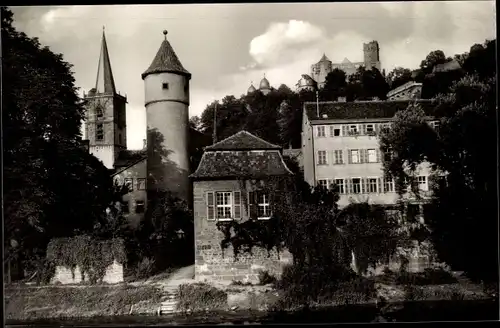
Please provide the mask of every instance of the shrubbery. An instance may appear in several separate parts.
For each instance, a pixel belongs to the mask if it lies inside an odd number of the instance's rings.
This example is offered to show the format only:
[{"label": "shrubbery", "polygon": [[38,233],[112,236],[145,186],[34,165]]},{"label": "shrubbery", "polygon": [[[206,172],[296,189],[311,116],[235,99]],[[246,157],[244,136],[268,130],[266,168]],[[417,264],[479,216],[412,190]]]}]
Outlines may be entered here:
[{"label": "shrubbery", "polygon": [[143,279],[152,276],[155,272],[155,263],[154,259],[151,259],[146,257],[141,261],[138,263],[136,268],[135,269],[135,278],[138,279]]},{"label": "shrubbery", "polygon": [[196,284],[184,284],[179,286],[177,309],[181,311],[193,311],[191,312],[204,311],[207,309],[214,310],[223,310],[227,308],[227,293],[209,285],[201,283]]},{"label": "shrubbery", "polygon": [[429,268],[421,272],[414,272],[416,273],[406,271],[394,272],[388,269],[384,270],[384,274],[377,279],[381,282],[388,284],[411,285],[419,286],[426,285],[451,284],[456,283],[457,279],[449,272],[441,268]]},{"label": "shrubbery", "polygon": [[259,285],[275,284],[277,281],[276,277],[268,273],[270,272],[266,271],[260,271],[258,276],[259,280]]}]

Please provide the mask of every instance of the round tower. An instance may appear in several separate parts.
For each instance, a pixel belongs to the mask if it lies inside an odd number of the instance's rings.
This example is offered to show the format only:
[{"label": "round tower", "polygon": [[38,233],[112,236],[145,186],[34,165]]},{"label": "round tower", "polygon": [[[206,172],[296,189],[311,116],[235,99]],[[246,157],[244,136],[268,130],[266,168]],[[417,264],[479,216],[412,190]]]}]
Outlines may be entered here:
[{"label": "round tower", "polygon": [[163,31],[164,40],[150,66],[142,75],[145,88],[145,103],[147,119],[147,162],[148,182],[147,187],[148,191],[163,192],[168,191],[184,200],[188,201],[189,183],[189,156],[188,152],[189,122],[189,82],[192,76],[182,65],[167,38],[167,31]]}]

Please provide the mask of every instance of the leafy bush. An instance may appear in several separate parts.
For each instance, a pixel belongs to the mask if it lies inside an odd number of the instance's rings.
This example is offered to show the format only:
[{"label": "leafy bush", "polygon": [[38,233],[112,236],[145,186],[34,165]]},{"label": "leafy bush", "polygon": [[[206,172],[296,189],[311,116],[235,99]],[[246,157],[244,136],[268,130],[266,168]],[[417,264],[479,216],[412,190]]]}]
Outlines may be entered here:
[{"label": "leafy bush", "polygon": [[294,309],[316,303],[323,304],[347,304],[365,302],[376,295],[374,281],[362,277],[358,277],[353,271],[341,266],[332,266],[328,267],[320,266],[305,267],[293,266],[289,266],[284,269],[281,280],[277,281],[276,285],[282,292],[282,296],[275,310]]},{"label": "leafy bush", "polygon": [[396,279],[396,283],[401,284],[424,285],[452,284],[457,282],[456,278],[454,277],[448,272],[443,269],[439,268],[440,269],[425,269],[424,272],[413,273],[407,272],[400,272]]},{"label": "leafy bush", "polygon": [[155,259],[145,258],[143,260],[138,263],[135,272],[135,278],[138,279],[143,279],[152,276],[155,272]]},{"label": "leafy bush", "polygon": [[227,308],[227,293],[209,285],[201,283],[195,284],[183,284],[179,286],[177,309],[181,311],[193,311],[191,312],[203,311],[207,309],[212,310],[223,310]]},{"label": "leafy bush", "polygon": [[245,283],[241,281],[233,280],[231,283],[231,285],[236,286],[248,286],[253,285],[249,282],[247,282]]},{"label": "leafy bush", "polygon": [[427,300],[426,299],[428,298],[425,297],[423,289],[417,286],[410,285],[410,284],[405,286],[405,299],[409,301]]},{"label": "leafy bush", "polygon": [[276,277],[268,273],[270,272],[266,271],[260,271],[258,276],[259,280],[259,285],[263,285],[272,284],[276,283],[277,279]]}]

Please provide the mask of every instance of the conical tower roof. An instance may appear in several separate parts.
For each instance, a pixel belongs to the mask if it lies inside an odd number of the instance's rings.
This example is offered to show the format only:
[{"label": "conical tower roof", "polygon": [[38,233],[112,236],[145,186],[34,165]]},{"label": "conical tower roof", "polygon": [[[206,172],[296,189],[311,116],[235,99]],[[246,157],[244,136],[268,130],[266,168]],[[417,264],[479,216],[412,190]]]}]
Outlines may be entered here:
[{"label": "conical tower roof", "polygon": [[261,80],[259,85],[259,89],[268,89],[270,88],[270,84],[268,80],[265,76],[265,74],[262,80]]},{"label": "conical tower roof", "polygon": [[167,39],[167,32],[166,30],[162,33],[166,36],[160,47],[156,55],[148,69],[141,75],[143,80],[147,75],[151,74],[160,73],[175,73],[187,76],[190,79],[191,75],[183,66],[177,56],[171,45]]},{"label": "conical tower roof", "polygon": [[253,81],[247,91],[248,94],[256,91],[256,89],[253,84]]},{"label": "conical tower roof", "polygon": [[319,62],[331,62],[328,57],[327,57],[325,53],[324,53]]},{"label": "conical tower roof", "polygon": [[104,29],[103,26],[103,32],[102,36],[101,49],[98,68],[95,88],[97,93],[104,93],[115,94],[116,92],[114,80],[112,72],[110,60],[107,45]]}]

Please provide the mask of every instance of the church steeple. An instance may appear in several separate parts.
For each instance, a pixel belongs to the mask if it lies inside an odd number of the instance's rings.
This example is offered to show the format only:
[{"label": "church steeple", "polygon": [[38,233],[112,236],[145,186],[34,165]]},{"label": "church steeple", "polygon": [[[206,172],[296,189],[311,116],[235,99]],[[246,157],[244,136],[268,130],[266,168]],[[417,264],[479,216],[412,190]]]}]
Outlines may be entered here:
[{"label": "church steeple", "polygon": [[97,74],[96,85],[95,84],[96,93],[115,94],[116,92],[114,80],[112,72],[110,60],[107,45],[104,28],[103,26],[103,30],[99,63]]}]

